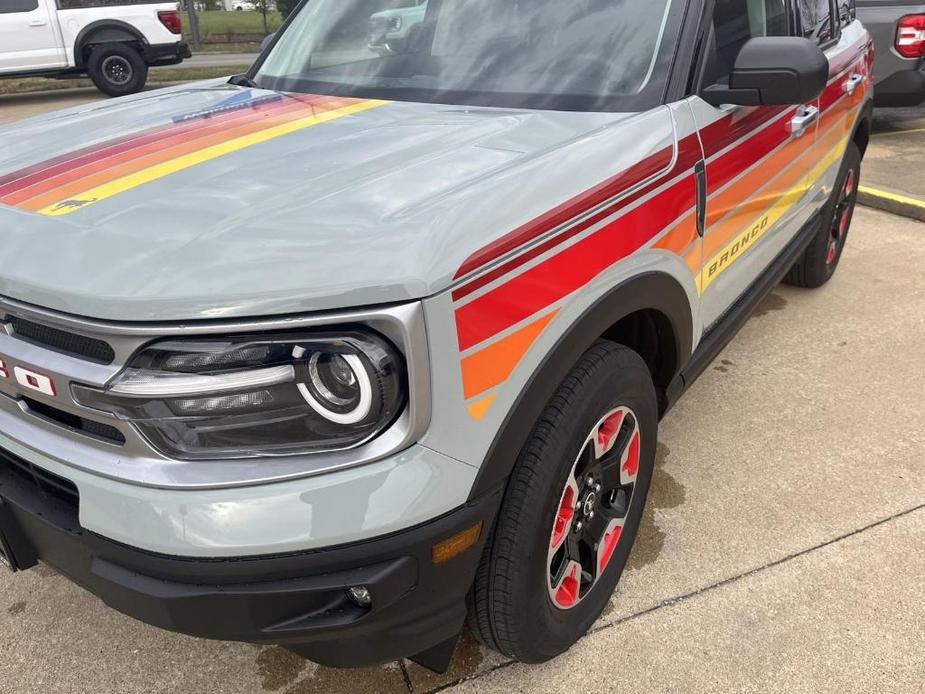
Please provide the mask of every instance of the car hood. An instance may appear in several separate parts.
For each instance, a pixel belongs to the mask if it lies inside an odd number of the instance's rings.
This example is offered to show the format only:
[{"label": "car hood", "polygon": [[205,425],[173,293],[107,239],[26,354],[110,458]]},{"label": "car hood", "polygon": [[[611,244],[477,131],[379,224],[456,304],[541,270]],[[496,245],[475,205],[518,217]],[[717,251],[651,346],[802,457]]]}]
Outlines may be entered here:
[{"label": "car hood", "polygon": [[632,116],[474,108],[427,104],[378,102],[278,93],[210,82],[84,106],[0,128],[0,295],[72,314],[112,320],[174,320],[272,315],[360,306],[420,298],[448,288],[463,259],[558,201],[525,194],[524,180],[535,181],[539,192],[561,186],[536,179],[556,152]]}]

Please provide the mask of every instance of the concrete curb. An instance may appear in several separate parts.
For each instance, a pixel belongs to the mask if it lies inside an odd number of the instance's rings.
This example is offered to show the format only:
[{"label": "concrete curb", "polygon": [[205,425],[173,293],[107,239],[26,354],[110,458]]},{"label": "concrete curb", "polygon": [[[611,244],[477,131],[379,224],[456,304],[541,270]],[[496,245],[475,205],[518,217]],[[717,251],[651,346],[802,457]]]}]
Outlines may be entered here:
[{"label": "concrete curb", "polygon": [[858,202],[862,205],[912,219],[925,222],[925,201],[900,193],[867,186],[860,186],[858,192]]}]

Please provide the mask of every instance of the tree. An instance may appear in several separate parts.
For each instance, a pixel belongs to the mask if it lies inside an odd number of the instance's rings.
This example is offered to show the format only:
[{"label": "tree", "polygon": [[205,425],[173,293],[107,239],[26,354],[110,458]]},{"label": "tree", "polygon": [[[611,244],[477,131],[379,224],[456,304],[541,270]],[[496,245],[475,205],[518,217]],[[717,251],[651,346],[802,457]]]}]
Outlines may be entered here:
[{"label": "tree", "polygon": [[252,0],[256,10],[261,14],[262,18],[264,34],[269,34],[268,15],[273,10],[272,6],[276,3],[272,0]]},{"label": "tree", "polygon": [[277,5],[278,9],[281,14],[283,19],[286,19],[295,9],[301,0],[277,0]]}]

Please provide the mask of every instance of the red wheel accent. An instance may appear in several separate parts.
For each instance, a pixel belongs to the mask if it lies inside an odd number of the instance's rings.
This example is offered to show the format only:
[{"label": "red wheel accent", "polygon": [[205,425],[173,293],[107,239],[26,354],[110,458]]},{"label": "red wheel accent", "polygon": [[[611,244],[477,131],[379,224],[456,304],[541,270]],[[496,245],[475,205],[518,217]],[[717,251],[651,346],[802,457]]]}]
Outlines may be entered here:
[{"label": "red wheel accent", "polygon": [[570,529],[570,525],[575,513],[575,492],[572,486],[566,486],[561,499],[555,522],[550,545],[551,549],[555,549],[559,547],[563,539]]},{"label": "red wheel accent", "polygon": [[627,450],[626,458],[622,466],[623,471],[630,477],[635,477],[638,471],[640,451],[640,439],[638,431],[634,435]]},{"label": "red wheel accent", "polygon": [[577,602],[580,584],[578,579],[579,567],[578,563],[573,563],[557,589],[555,599],[560,606],[567,608],[572,606]]},{"label": "red wheel accent", "polygon": [[548,579],[547,586],[551,600],[560,609],[573,608],[588,595],[613,557],[621,540],[623,527],[635,495],[636,479],[640,469],[641,433],[635,414],[626,406],[611,409],[596,424],[585,439],[566,480],[552,524],[547,559]]},{"label": "red wheel accent", "polygon": [[622,529],[622,525],[616,525],[605,534],[602,543],[598,561],[598,573],[603,572],[611,558],[621,535]]},{"label": "red wheel accent", "polygon": [[834,241],[832,241],[829,246],[829,247],[826,259],[826,263],[830,265],[834,262],[837,254],[837,243]]},{"label": "red wheel accent", "polygon": [[843,188],[842,197],[843,200],[849,198],[853,194],[855,186],[855,174],[852,168],[848,173],[846,179],[845,184]]},{"label": "red wheel accent", "polygon": [[850,215],[848,208],[842,213],[839,225],[839,239],[845,236],[848,228]]},{"label": "red wheel accent", "polygon": [[598,436],[599,455],[603,454],[609,451],[613,444],[614,438],[619,431],[624,417],[623,411],[617,411],[605,419],[601,424],[598,430],[597,436]]}]

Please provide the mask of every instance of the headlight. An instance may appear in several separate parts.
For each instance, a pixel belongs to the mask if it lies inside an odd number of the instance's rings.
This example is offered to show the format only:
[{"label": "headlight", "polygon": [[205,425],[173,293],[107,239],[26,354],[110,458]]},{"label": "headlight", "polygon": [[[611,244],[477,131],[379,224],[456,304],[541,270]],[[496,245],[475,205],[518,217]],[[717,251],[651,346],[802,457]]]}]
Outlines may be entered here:
[{"label": "headlight", "polygon": [[387,428],[403,410],[407,395],[402,357],[385,339],[373,333],[356,330],[339,333],[322,333],[157,342],[143,349],[104,390],[74,385],[74,397],[83,405],[107,412],[136,426],[153,446],[170,457],[195,460],[236,458],[342,450],[366,443]]}]

